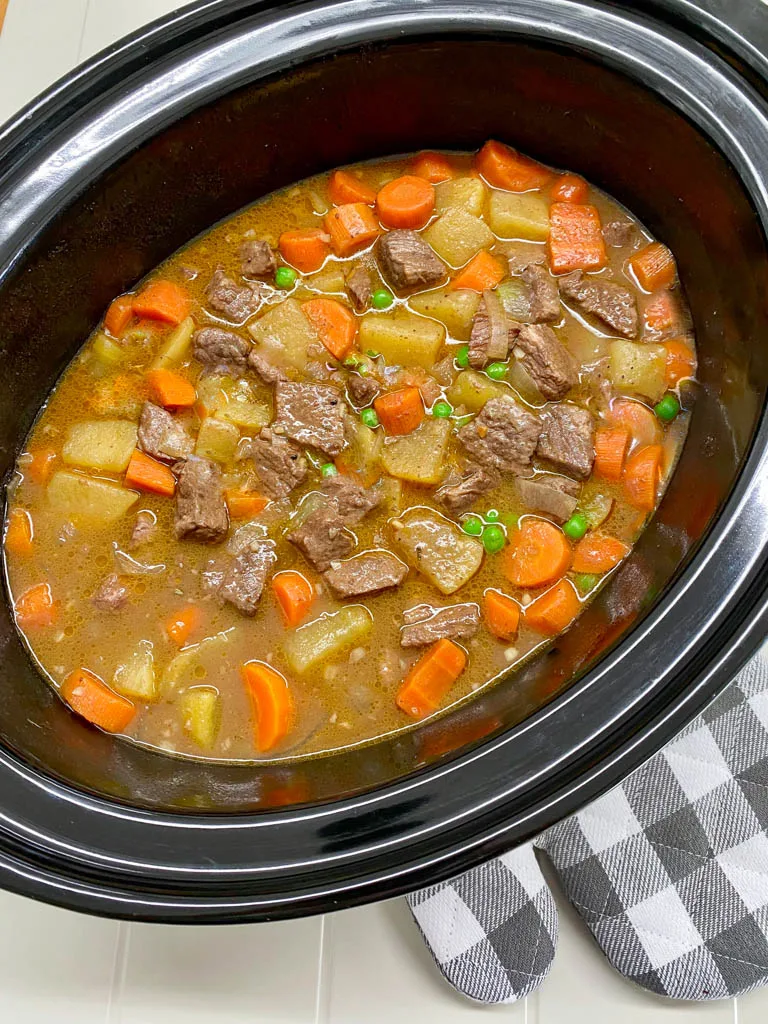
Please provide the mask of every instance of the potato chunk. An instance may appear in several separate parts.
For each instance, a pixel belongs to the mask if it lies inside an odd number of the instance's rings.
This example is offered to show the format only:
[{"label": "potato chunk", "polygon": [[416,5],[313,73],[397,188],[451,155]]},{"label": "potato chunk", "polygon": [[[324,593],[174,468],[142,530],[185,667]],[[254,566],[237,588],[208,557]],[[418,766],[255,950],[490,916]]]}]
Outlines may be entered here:
[{"label": "potato chunk", "polygon": [[392,523],[396,543],[400,547],[409,563],[418,570],[445,595],[452,594],[468,582],[480,568],[483,558],[483,547],[481,543],[465,534],[450,521],[427,509],[413,509]]},{"label": "potato chunk", "polygon": [[143,639],[129,657],[118,665],[114,674],[113,685],[115,690],[125,696],[142,701],[151,702],[158,696],[152,642]]},{"label": "potato chunk", "polygon": [[97,420],[71,424],[62,452],[64,462],[68,464],[101,471],[117,473],[124,472],[137,443],[137,424],[124,420]]},{"label": "potato chunk", "polygon": [[525,193],[519,194],[503,192],[494,192],[491,196],[489,206],[489,222],[495,234],[506,239],[521,239],[533,241],[545,241],[549,234],[549,204],[543,197],[535,193]]},{"label": "potato chunk", "polygon": [[513,397],[509,389],[502,384],[495,382],[485,374],[471,369],[467,369],[460,372],[452,386],[448,389],[447,396],[450,403],[454,406],[465,406],[469,412],[479,412],[490,399],[498,397]]},{"label": "potato chunk", "polygon": [[480,249],[489,247],[494,243],[495,239],[491,231],[483,221],[465,210],[453,207],[440,217],[424,231],[423,237],[441,258],[454,268],[461,267],[473,257]]},{"label": "potato chunk", "polygon": [[47,489],[47,496],[50,507],[64,516],[86,521],[95,525],[104,525],[114,522],[126,513],[138,500],[139,496],[138,492],[126,489],[115,484],[67,471],[59,471],[52,477]]},{"label": "potato chunk", "polygon": [[350,419],[348,427],[349,446],[342,457],[344,463],[359,473],[365,486],[371,486],[381,476],[381,456],[383,441],[383,431],[370,428],[358,420]]},{"label": "potato chunk", "polygon": [[612,382],[617,389],[636,393],[654,403],[658,401],[666,390],[666,350],[662,345],[618,340],[610,343],[609,373]]},{"label": "potato chunk", "polygon": [[195,449],[195,454],[220,463],[227,463],[233,460],[240,437],[239,431],[233,423],[213,417],[209,417],[204,420],[199,432]]},{"label": "potato chunk", "polygon": [[414,365],[429,369],[433,366],[445,337],[445,329],[441,324],[401,309],[390,314],[368,313],[360,320],[359,333],[359,346],[364,352],[378,351],[389,365]]},{"label": "potato chunk", "polygon": [[427,417],[416,430],[411,433],[385,443],[382,450],[382,464],[386,472],[392,476],[418,484],[431,485],[439,483],[445,473],[444,458],[450,434],[451,426],[449,420]]},{"label": "potato chunk", "polygon": [[469,177],[460,177],[437,184],[435,188],[435,209],[437,213],[444,213],[453,208],[461,209],[477,217],[482,215],[487,192],[487,188],[479,178]]},{"label": "potato chunk", "polygon": [[248,330],[257,344],[264,347],[277,363],[284,362],[302,371],[307,361],[307,349],[309,345],[318,341],[316,332],[303,312],[300,305],[295,299],[287,298],[278,305],[271,308],[253,324],[249,325]]},{"label": "potato chunk", "polygon": [[165,340],[159,349],[152,364],[153,368],[167,368],[181,361],[187,353],[191,343],[195,326],[192,317],[188,317],[178,325]]},{"label": "potato chunk", "polygon": [[414,295],[410,300],[411,308],[420,314],[437,319],[443,324],[451,337],[460,341],[468,341],[471,332],[472,322],[479,305],[481,296],[479,292],[463,289],[452,290],[441,289],[436,291]]},{"label": "potato chunk", "polygon": [[209,749],[213,746],[220,726],[221,716],[221,705],[218,691],[214,687],[198,686],[190,689],[181,697],[181,716],[184,730],[196,744],[204,749]]},{"label": "potato chunk", "polygon": [[357,604],[343,608],[335,614],[326,614],[291,633],[284,643],[284,653],[289,666],[294,672],[303,673],[314,667],[322,661],[335,656],[348,647],[363,640],[371,631],[373,623],[372,616],[368,610]]}]

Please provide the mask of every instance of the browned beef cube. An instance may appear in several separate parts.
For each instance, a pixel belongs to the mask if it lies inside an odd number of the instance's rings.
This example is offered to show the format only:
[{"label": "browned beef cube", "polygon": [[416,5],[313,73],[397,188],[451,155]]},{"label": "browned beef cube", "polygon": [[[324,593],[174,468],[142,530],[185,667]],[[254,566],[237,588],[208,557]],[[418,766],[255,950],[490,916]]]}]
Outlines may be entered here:
[{"label": "browned beef cube", "polygon": [[133,550],[152,540],[157,528],[157,522],[155,514],[148,510],[141,510],[137,513],[131,536],[129,545]]},{"label": "browned beef cube", "polygon": [[206,543],[220,542],[226,535],[229,525],[228,514],[223,492],[221,468],[212,461],[195,456],[184,463],[179,474],[176,496],[175,532],[177,539],[189,538]]},{"label": "browned beef cube", "polygon": [[351,373],[347,380],[347,391],[354,405],[359,408],[370,405],[374,399],[378,396],[380,389],[378,382],[370,376],[366,376],[356,373]]},{"label": "browned beef cube", "polygon": [[495,469],[469,462],[462,474],[458,474],[454,471],[436,493],[436,497],[449,509],[453,512],[462,512],[470,508],[477,498],[499,485],[501,477]]},{"label": "browned beef cube", "polygon": [[299,446],[266,428],[259,433],[260,437],[242,442],[238,451],[238,459],[250,459],[263,486],[270,496],[277,498],[285,497],[306,478],[308,466]]},{"label": "browned beef cube", "polygon": [[312,446],[332,456],[338,455],[347,445],[344,433],[344,404],[340,393],[334,386],[289,382],[277,382],[275,393],[276,415],[273,430],[277,433],[283,433],[301,444]]},{"label": "browned beef cube", "polygon": [[620,219],[615,219],[605,224],[602,229],[604,238],[607,244],[613,247],[622,247],[628,245],[632,240],[635,234],[635,226],[631,221]]},{"label": "browned beef cube", "polygon": [[154,458],[165,461],[174,462],[188,456],[193,451],[193,442],[183,425],[168,411],[150,402],[144,402],[138,429],[138,442],[143,451]]},{"label": "browned beef cube", "polygon": [[420,605],[403,612],[404,625],[400,634],[402,647],[415,647],[428,645],[439,639],[459,639],[472,637],[478,631],[480,623],[480,611],[478,605],[473,603],[464,603],[444,607],[437,609],[427,604]]},{"label": "browned beef cube", "polygon": [[544,398],[551,400],[560,400],[578,381],[578,373],[575,361],[550,328],[544,325],[532,324],[523,324],[516,339],[513,353],[532,379]]},{"label": "browned beef cube", "polygon": [[284,369],[272,362],[261,353],[254,346],[248,354],[248,365],[260,378],[266,384],[271,385],[288,379]]},{"label": "browned beef cube", "polygon": [[274,252],[267,241],[259,239],[245,240],[240,246],[239,255],[241,262],[241,271],[243,276],[259,278],[264,277],[272,277],[277,269],[277,260]]},{"label": "browned beef cube", "polygon": [[424,239],[413,230],[394,230],[385,233],[378,242],[378,255],[384,277],[388,280],[397,291],[437,284],[447,275],[447,268]]},{"label": "browned beef cube", "polygon": [[595,317],[618,334],[628,338],[636,338],[638,330],[638,314],[636,296],[632,291],[616,283],[585,275],[582,271],[576,271],[559,279],[559,286],[562,294],[582,312]]},{"label": "browned beef cube", "polygon": [[368,308],[372,293],[372,282],[371,275],[366,267],[359,265],[351,272],[346,281],[346,289],[355,310],[361,312]]},{"label": "browned beef cube", "polygon": [[458,432],[458,438],[474,461],[492,469],[521,475],[528,473],[539,436],[540,427],[538,419],[511,398],[502,397],[489,400],[478,415]]},{"label": "browned beef cube", "polygon": [[113,611],[118,610],[126,604],[129,596],[129,589],[117,574],[110,574],[101,583],[92,597],[92,602],[97,609],[105,611]]},{"label": "browned beef cube", "polygon": [[324,491],[334,502],[342,519],[348,523],[357,523],[370,511],[379,505],[381,501],[381,493],[377,490],[364,488],[352,478],[342,474],[336,474],[323,480],[322,486]]},{"label": "browned beef cube", "polygon": [[543,417],[541,434],[537,449],[537,455],[553,464],[556,468],[579,479],[584,479],[590,475],[594,459],[594,423],[593,416],[588,410],[570,403],[552,406]]},{"label": "browned beef cube", "polygon": [[323,572],[330,568],[332,562],[339,561],[347,557],[354,548],[354,537],[345,528],[345,524],[334,503],[330,502],[311,512],[300,525],[287,534],[287,539],[297,546],[304,556],[316,570]]},{"label": "browned beef cube", "polygon": [[534,323],[555,323],[561,319],[561,306],[557,283],[545,267],[537,264],[530,264],[522,272],[522,279],[528,290],[530,302],[530,320]]},{"label": "browned beef cube", "polygon": [[235,323],[242,323],[258,311],[265,295],[265,286],[259,282],[240,285],[226,275],[222,268],[217,268],[206,291],[207,306],[216,313]]},{"label": "browned beef cube", "polygon": [[270,566],[277,560],[271,543],[256,541],[244,546],[232,559],[224,571],[218,594],[223,601],[232,605],[245,615],[252,616],[256,612]]},{"label": "browned beef cube", "polygon": [[391,552],[380,550],[366,552],[334,565],[324,573],[324,577],[337,597],[346,598],[364,595],[399,586],[406,577],[409,568]]},{"label": "browned beef cube", "polygon": [[237,373],[245,368],[251,346],[247,341],[235,333],[221,328],[209,327],[196,331],[193,340],[192,353],[195,359],[204,364],[208,369]]},{"label": "browned beef cube", "polygon": [[577,507],[580,488],[579,484],[570,478],[548,474],[543,474],[533,479],[518,478],[516,485],[517,491],[524,505],[531,510],[547,514],[561,524],[570,518]]},{"label": "browned beef cube", "polygon": [[489,290],[484,292],[478,309],[473,319],[469,343],[469,363],[474,368],[481,369],[489,362],[507,359],[510,342],[510,329],[512,325],[497,295]]}]

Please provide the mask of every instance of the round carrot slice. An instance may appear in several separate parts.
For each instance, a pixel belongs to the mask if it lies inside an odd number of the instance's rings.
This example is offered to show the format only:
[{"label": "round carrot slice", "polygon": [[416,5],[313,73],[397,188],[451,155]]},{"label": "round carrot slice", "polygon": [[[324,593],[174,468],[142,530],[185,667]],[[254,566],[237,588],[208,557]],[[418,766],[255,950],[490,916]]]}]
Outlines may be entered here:
[{"label": "round carrot slice", "polygon": [[571,548],[562,530],[546,520],[530,517],[524,517],[519,530],[512,540],[504,555],[504,571],[512,583],[523,588],[542,586],[561,578],[568,569],[571,559]]},{"label": "round carrot slice", "polygon": [[607,422],[613,427],[623,427],[629,430],[634,447],[651,445],[659,443],[661,436],[661,429],[657,419],[652,411],[641,402],[630,399],[619,398],[613,401],[610,408],[605,415]]},{"label": "round carrot slice", "polygon": [[423,227],[429,219],[433,211],[435,203],[435,194],[433,185],[423,178],[412,175],[405,175],[385,184],[379,192],[376,199],[377,212],[382,223],[388,228],[417,229]]}]

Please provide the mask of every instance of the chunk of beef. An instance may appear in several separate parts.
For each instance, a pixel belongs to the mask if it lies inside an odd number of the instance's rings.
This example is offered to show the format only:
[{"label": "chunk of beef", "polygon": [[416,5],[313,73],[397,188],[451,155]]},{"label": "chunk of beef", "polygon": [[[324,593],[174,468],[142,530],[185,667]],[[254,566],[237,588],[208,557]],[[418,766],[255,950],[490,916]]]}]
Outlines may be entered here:
[{"label": "chunk of beef", "polygon": [[344,404],[339,391],[334,386],[288,382],[277,382],[275,392],[276,416],[273,428],[276,433],[283,433],[299,443],[312,446],[332,456],[337,456],[347,445],[344,433]]},{"label": "chunk of beef", "polygon": [[92,602],[97,609],[104,611],[113,611],[118,610],[126,604],[129,594],[129,589],[117,574],[110,574],[101,583],[92,597]]},{"label": "chunk of beef", "polygon": [[273,433],[270,429],[264,427],[257,438],[243,441],[238,451],[238,459],[250,459],[265,490],[274,498],[284,498],[306,478],[308,468],[306,460],[297,445],[283,437]]},{"label": "chunk of beef", "polygon": [[207,459],[195,456],[186,461],[180,470],[176,492],[175,532],[177,539],[188,538],[206,543],[220,542],[227,534],[229,523],[227,508],[224,498],[221,469],[217,464]]},{"label": "chunk of beef", "polygon": [[520,274],[525,268],[534,265],[542,265],[548,262],[546,246],[540,244],[521,242],[512,242],[505,245],[510,273],[514,275]]},{"label": "chunk of beef", "polygon": [[544,266],[537,264],[530,264],[522,270],[522,279],[528,289],[530,304],[530,320],[534,323],[553,323],[561,320],[561,306],[557,283]]},{"label": "chunk of beef", "polygon": [[413,230],[394,230],[385,233],[378,242],[378,255],[384,276],[397,290],[401,290],[438,284],[447,274],[447,268],[424,239]]},{"label": "chunk of beef", "polygon": [[630,221],[622,219],[615,219],[603,225],[603,235],[607,244],[614,247],[622,247],[629,244],[633,239],[635,232],[635,225]]},{"label": "chunk of beef", "polygon": [[194,358],[205,365],[207,369],[235,373],[244,370],[251,347],[247,341],[235,333],[221,328],[209,327],[196,331],[193,337],[192,353]]},{"label": "chunk of beef", "polygon": [[241,262],[241,271],[244,277],[272,277],[277,269],[277,260],[273,250],[267,241],[259,239],[245,240],[240,246],[239,255]]},{"label": "chunk of beef", "polygon": [[552,406],[543,417],[541,434],[537,449],[537,455],[553,464],[556,468],[579,479],[584,479],[590,475],[594,459],[594,423],[593,416],[588,410],[570,403]]},{"label": "chunk of beef", "polygon": [[347,380],[347,387],[348,393],[354,405],[359,408],[370,405],[374,399],[378,396],[380,389],[378,382],[370,376],[366,376],[356,373],[351,373]]},{"label": "chunk of beef", "polygon": [[355,309],[359,312],[364,311],[369,306],[373,288],[371,274],[365,266],[358,265],[351,273],[346,280],[346,290]]},{"label": "chunk of beef", "polygon": [[145,510],[140,510],[137,514],[132,531],[129,545],[133,550],[152,540],[157,528],[157,523],[156,516],[151,511]]},{"label": "chunk of beef", "polygon": [[522,475],[528,473],[539,436],[540,427],[538,419],[511,398],[502,397],[489,400],[478,415],[458,432],[458,438],[474,461],[495,470]]},{"label": "chunk of beef", "polygon": [[217,268],[206,291],[207,304],[210,309],[233,322],[242,323],[258,311],[262,303],[265,293],[264,284],[257,282],[239,285],[232,279],[228,277],[222,268]]},{"label": "chunk of beef", "polygon": [[247,361],[249,366],[259,377],[266,384],[270,385],[289,379],[283,368],[273,363],[254,347],[249,352]]},{"label": "chunk of beef", "polygon": [[224,571],[218,590],[218,594],[221,600],[232,605],[245,615],[252,616],[256,612],[270,566],[276,561],[276,555],[270,542],[255,541],[243,547],[234,557]]},{"label": "chunk of beef", "polygon": [[400,631],[401,646],[406,647],[415,647],[428,645],[439,639],[458,639],[473,637],[480,627],[480,610],[476,603],[463,603],[435,609],[432,605],[424,604],[403,611],[404,625]]},{"label": "chunk of beef", "polygon": [[330,568],[332,562],[339,561],[347,557],[354,548],[354,536],[345,529],[345,524],[333,502],[329,502],[313,510],[300,525],[287,534],[287,539],[297,546],[304,556],[316,570],[323,572]]},{"label": "chunk of beef", "polygon": [[364,488],[352,478],[342,474],[336,474],[324,479],[322,485],[323,490],[334,502],[341,518],[348,523],[357,523],[370,511],[379,505],[382,499],[382,495],[378,490]]},{"label": "chunk of beef", "polygon": [[516,484],[518,495],[525,506],[531,510],[547,514],[560,523],[567,521],[576,509],[578,502],[579,484],[567,477],[546,474],[533,479],[517,479]]},{"label": "chunk of beef", "polygon": [[543,397],[550,400],[560,400],[578,381],[578,371],[575,361],[548,326],[535,324],[523,324],[516,340],[513,353],[531,378]]},{"label": "chunk of beef", "polygon": [[168,411],[150,402],[146,402],[143,406],[138,429],[138,441],[142,450],[156,459],[166,461],[176,461],[186,457],[193,451],[193,442],[183,425]]},{"label": "chunk of beef", "polygon": [[360,554],[333,566],[325,572],[324,577],[337,597],[345,598],[370,594],[381,590],[399,586],[406,577],[408,569],[404,563],[389,551],[381,550],[374,550]]},{"label": "chunk of beef", "polygon": [[[469,343],[469,364],[476,369],[482,369],[488,362],[507,359],[510,341],[514,341],[517,326],[510,321],[498,297],[493,291],[487,290],[483,294],[479,307],[473,319]],[[513,336],[510,338],[510,327],[513,327]]]},{"label": "chunk of beef", "polygon": [[462,512],[470,508],[477,498],[494,488],[500,483],[500,476],[495,469],[469,462],[462,473],[452,472],[446,481],[436,492],[436,497],[449,509],[453,512]]},{"label": "chunk of beef", "polygon": [[582,271],[576,271],[559,279],[560,292],[582,312],[594,316],[618,334],[628,338],[636,338],[638,331],[638,314],[636,296],[632,291],[616,283],[585,275]]}]

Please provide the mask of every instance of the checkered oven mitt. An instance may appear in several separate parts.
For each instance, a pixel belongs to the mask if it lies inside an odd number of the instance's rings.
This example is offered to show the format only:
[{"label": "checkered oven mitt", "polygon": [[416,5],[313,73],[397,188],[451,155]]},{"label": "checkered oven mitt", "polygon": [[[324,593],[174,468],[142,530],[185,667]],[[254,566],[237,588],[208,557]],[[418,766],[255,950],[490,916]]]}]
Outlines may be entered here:
[{"label": "checkered oven mitt", "polygon": [[552,827],[530,844],[450,881],[408,896],[409,905],[444,977],[463,994],[482,1003],[514,1002],[533,991],[547,975],[555,954],[557,918],[553,897],[538,868],[534,846],[551,859],[565,892],[614,968],[644,988],[673,998],[697,1000],[733,997],[768,982],[768,645],[710,707],[665,748],[619,786],[577,814]]}]

